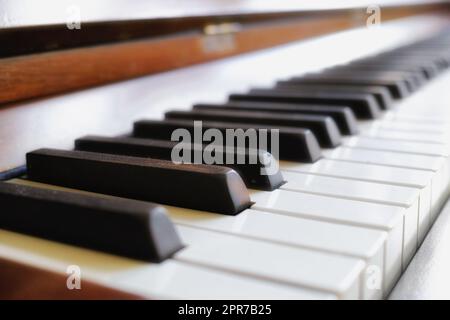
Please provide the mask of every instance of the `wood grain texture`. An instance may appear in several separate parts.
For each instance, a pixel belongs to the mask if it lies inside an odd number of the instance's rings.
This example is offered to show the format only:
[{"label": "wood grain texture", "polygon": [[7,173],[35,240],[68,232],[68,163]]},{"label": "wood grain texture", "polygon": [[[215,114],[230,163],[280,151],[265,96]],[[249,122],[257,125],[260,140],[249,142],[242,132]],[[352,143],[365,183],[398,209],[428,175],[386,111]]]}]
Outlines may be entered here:
[{"label": "wood grain texture", "polygon": [[[65,50],[0,59],[0,103],[10,102],[72,90],[159,72],[273,46],[297,40],[347,29],[365,24],[366,11],[345,11],[299,19],[291,19],[287,21],[246,27],[227,36],[222,35],[216,36],[196,34],[184,34],[156,39],[138,40]],[[441,6],[426,6],[424,7],[398,8],[385,9],[382,17],[384,21],[436,10]]]},{"label": "wood grain texture", "polygon": [[336,30],[342,30],[352,25],[352,21],[342,18],[324,21],[304,22],[300,23],[252,29],[234,34],[232,47],[226,46],[223,50],[211,51],[205,50],[205,42],[208,36],[192,35],[183,35],[165,39],[133,41],[124,43],[85,48],[60,51],[3,59],[0,63],[0,103],[8,102],[70,90],[168,70],[232,55],[279,44],[310,36],[321,34],[332,28]]},{"label": "wood grain texture", "polygon": [[80,289],[69,290],[66,285],[67,275],[53,272],[5,259],[0,258],[0,300],[102,300],[129,300],[144,299],[140,296],[120,291],[87,281],[82,280]]}]

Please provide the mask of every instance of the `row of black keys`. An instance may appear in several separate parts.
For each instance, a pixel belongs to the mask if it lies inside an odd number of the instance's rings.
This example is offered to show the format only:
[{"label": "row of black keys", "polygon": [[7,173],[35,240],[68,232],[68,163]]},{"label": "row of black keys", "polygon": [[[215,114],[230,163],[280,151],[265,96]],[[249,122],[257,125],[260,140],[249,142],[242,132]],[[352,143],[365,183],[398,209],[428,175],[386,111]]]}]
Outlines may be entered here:
[{"label": "row of black keys", "polygon": [[[180,249],[182,245],[172,224],[161,207],[141,200],[225,214],[235,215],[251,205],[247,187],[264,190],[274,190],[284,183],[280,172],[272,175],[260,175],[262,164],[246,162],[229,166],[177,165],[170,161],[172,149],[176,143],[169,140],[174,129],[185,128],[193,134],[194,128],[193,120],[203,120],[203,129],[276,129],[280,130],[280,159],[312,163],[321,157],[320,147],[334,147],[340,144],[341,135],[351,135],[358,132],[356,119],[373,119],[392,107],[392,103],[411,94],[450,65],[450,47],[446,45],[448,37],[441,35],[433,38],[372,57],[355,61],[348,65],[335,67],[322,72],[279,82],[274,89],[255,89],[246,94],[231,94],[229,103],[222,105],[200,104],[194,106],[193,111],[173,111],[166,114],[166,121],[136,121],[132,135],[112,138],[90,136],[78,139],[75,144],[75,151],[41,149],[27,154],[27,171],[29,180],[107,195],[100,197],[87,194],[45,189],[13,183],[0,183],[0,202],[3,208],[0,218],[0,227],[68,243],[151,261],[162,261]],[[251,149],[231,150],[233,158],[241,155],[248,161]],[[189,152],[201,152],[204,146],[193,146]],[[231,152],[224,148],[223,154]],[[258,154],[266,151],[257,149]]]}]

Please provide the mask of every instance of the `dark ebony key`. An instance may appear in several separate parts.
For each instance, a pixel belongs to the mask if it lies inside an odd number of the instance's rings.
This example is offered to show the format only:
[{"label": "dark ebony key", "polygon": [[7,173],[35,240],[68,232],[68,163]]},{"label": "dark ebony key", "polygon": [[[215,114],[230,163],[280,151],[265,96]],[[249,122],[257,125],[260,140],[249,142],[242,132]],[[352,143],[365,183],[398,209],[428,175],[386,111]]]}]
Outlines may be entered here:
[{"label": "dark ebony key", "polygon": [[405,98],[411,94],[405,82],[396,80],[388,79],[382,79],[380,78],[376,79],[365,77],[359,76],[359,77],[348,75],[304,75],[306,76],[290,78],[289,82],[301,83],[328,84],[339,85],[348,86],[346,85],[363,86],[380,86],[385,87],[391,92],[392,96],[396,99],[401,99]]},{"label": "dark ebony key", "polygon": [[[426,79],[422,74],[417,73],[403,72],[385,71],[363,70],[365,69],[360,70],[356,68],[352,69],[348,67],[341,67],[339,68],[335,67],[321,71],[320,75],[327,76],[331,75],[332,76],[338,75],[339,76],[348,76],[360,79],[383,79],[395,81],[399,81],[404,83],[410,92],[415,92],[425,83]],[[315,73],[310,75],[316,75]]]},{"label": "dark ebony key", "polygon": [[314,92],[318,91],[335,92],[342,92],[357,93],[370,94],[374,96],[382,110],[392,109],[393,99],[388,89],[384,87],[378,86],[356,86],[328,85],[320,85],[309,83],[302,84],[300,83],[295,83],[288,81],[280,81],[276,83],[276,88],[289,89],[295,91],[305,91]]},{"label": "dark ebony key", "polygon": [[[156,139],[171,140],[173,131],[180,128],[186,129],[194,140],[198,131],[202,134],[209,129],[214,129],[218,130],[226,137],[226,130],[237,131],[242,130],[247,133],[254,131],[257,137],[260,133],[274,129],[279,129],[279,156],[281,160],[287,160],[303,162],[314,162],[322,157],[320,148],[317,140],[313,133],[309,130],[301,129],[297,129],[290,127],[275,127],[267,125],[254,125],[234,123],[214,122],[203,121],[200,126],[195,125],[194,121],[178,120],[142,120],[134,123],[133,136],[140,138],[149,138]],[[269,153],[272,150],[271,139],[267,139]],[[258,138],[258,148],[262,147]],[[243,144],[242,148],[247,147]]]},{"label": "dark ebony key", "polygon": [[105,197],[65,191],[53,190],[12,183],[0,182],[0,201],[2,208],[0,215],[0,228],[7,229],[53,240],[134,258],[152,261],[162,261],[168,258],[183,247],[172,223],[166,215],[164,208],[155,204],[112,197]]},{"label": "dark ebony key", "polygon": [[235,102],[231,102],[224,104],[197,104],[193,106],[193,110],[230,110],[263,111],[292,114],[309,114],[329,116],[335,121],[342,134],[351,135],[358,133],[357,122],[351,109],[347,107],[342,107],[319,105],[311,105],[272,103],[257,102],[237,101]]},{"label": "dark ebony key", "polygon": [[335,93],[301,93],[285,92],[267,89],[252,89],[248,94],[233,94],[228,98],[232,101],[259,101],[268,102],[291,103],[323,104],[341,106],[347,106],[351,108],[357,118],[364,119],[373,119],[379,117],[381,113],[381,111],[374,97],[369,94]]},{"label": "dark ebony key", "polygon": [[391,62],[370,62],[363,61],[354,63],[350,64],[353,68],[357,68],[361,70],[376,71],[380,70],[389,71],[391,70],[403,72],[416,72],[421,73],[426,79],[430,79],[436,76],[439,72],[437,66],[432,63],[424,63],[421,61],[414,61],[414,63],[408,64],[403,64],[399,61]]},{"label": "dark ebony key", "polygon": [[[229,150],[222,145],[218,148],[214,148],[214,156],[219,162],[205,163],[205,157],[201,159],[203,164],[212,164],[230,167],[239,173],[241,177],[249,188],[271,191],[278,188],[284,181],[280,171],[276,170],[271,174],[262,174],[262,170],[266,167],[261,161],[265,159],[269,164],[276,160],[266,151],[245,149]],[[148,157],[167,160],[172,160],[172,152],[180,143],[173,141],[149,139],[143,139],[128,137],[121,137],[113,138],[97,136],[86,136],[75,141],[75,146],[76,150],[115,154],[142,157]],[[201,145],[187,144],[182,147],[183,152],[189,153],[189,162],[194,164],[196,152],[204,153],[206,145]],[[232,163],[226,161],[232,158]],[[244,161],[237,161],[242,158]]]},{"label": "dark ebony key", "polygon": [[221,110],[211,111],[193,110],[195,111],[173,111],[165,113],[166,119],[187,119],[194,120],[217,121],[244,123],[262,125],[282,126],[298,128],[310,129],[314,134],[322,147],[328,147],[330,148],[338,146],[341,142],[341,136],[336,124],[332,118],[327,116],[309,115],[294,115],[271,112],[255,112],[234,110],[226,111]]},{"label": "dark ebony key", "polygon": [[220,213],[234,215],[247,208],[251,205],[248,191],[239,175],[233,170],[225,167],[202,165],[176,164],[171,161],[78,151],[68,151],[49,149],[40,149],[27,154],[27,171],[29,179],[36,181],[89,191],[133,199],[149,201],[176,206]]}]

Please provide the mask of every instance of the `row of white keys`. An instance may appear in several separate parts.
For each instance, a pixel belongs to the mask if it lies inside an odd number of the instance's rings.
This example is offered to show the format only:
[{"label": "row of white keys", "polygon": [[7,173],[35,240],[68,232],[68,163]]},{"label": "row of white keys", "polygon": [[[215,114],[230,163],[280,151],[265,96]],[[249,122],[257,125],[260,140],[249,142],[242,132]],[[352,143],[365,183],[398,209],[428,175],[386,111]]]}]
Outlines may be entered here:
[{"label": "row of white keys", "polygon": [[420,189],[415,188],[378,183],[323,176],[314,174],[288,171],[282,171],[284,178],[288,181],[280,188],[285,190],[296,191],[320,195],[332,196],[345,199],[369,202],[402,207],[406,209],[406,212],[417,211],[418,218],[417,227],[418,230],[417,239],[418,246],[422,242],[429,228],[429,214],[430,206],[424,205],[420,206],[419,199]]},{"label": "row of white keys", "polygon": [[173,259],[185,262],[225,271],[234,274],[239,274],[257,278],[263,281],[273,282],[335,294],[340,299],[358,299],[363,298],[362,290],[363,284],[362,274],[366,263],[360,259],[289,246],[263,241],[186,226],[178,226],[178,230],[183,241],[187,244],[186,248],[175,254]]},{"label": "row of white keys", "polygon": [[250,209],[243,212],[236,216],[228,216],[199,211],[189,210],[166,206],[172,220],[178,224],[207,230],[218,231],[223,233],[239,235],[251,239],[259,240],[290,247],[308,249],[314,251],[341,255],[364,260],[366,264],[363,275],[362,290],[362,298],[367,299],[381,298],[383,295],[382,284],[385,271],[386,241],[386,232],[310,219],[282,215]]},{"label": "row of white keys", "polygon": [[[390,139],[385,139],[374,137],[366,137],[363,136],[359,137],[346,138],[344,142],[344,146],[371,150],[388,151],[409,154],[413,159],[413,155],[423,155],[437,158],[435,163],[438,163],[444,158],[440,169],[433,175],[432,200],[431,220],[434,221],[437,213],[448,193],[448,181],[450,160],[448,147],[444,144],[430,144],[425,142],[405,141]],[[430,166],[433,161],[430,161]]]},{"label": "row of white keys", "polygon": [[447,135],[443,134],[425,133],[420,133],[408,131],[409,132],[402,131],[398,131],[390,129],[370,129],[360,133],[360,136],[364,136],[368,137],[385,139],[406,141],[415,142],[424,142],[430,144],[439,144],[443,148],[447,147],[446,143],[447,139]]},{"label": "row of white keys", "polygon": [[445,144],[432,144],[421,142],[396,140],[362,136],[355,136],[357,137],[343,138],[343,144],[344,146],[387,151],[399,152],[411,154],[416,154],[447,157],[449,156],[449,151]]},{"label": "row of white keys", "polygon": [[426,171],[433,173],[432,178],[431,187],[432,193],[431,198],[432,208],[432,218],[446,197],[449,179],[448,172],[449,165],[447,157],[442,156],[432,156],[417,154],[410,154],[387,151],[376,150],[347,147],[346,146],[336,148],[333,150],[324,150],[324,156],[329,159],[380,165]]},{"label": "row of white keys", "polygon": [[[414,211],[409,209],[405,222],[409,222],[416,218],[416,237],[421,239],[424,233],[428,230],[430,222],[431,192],[431,182],[433,173],[426,171],[360,163],[322,159],[313,164],[303,164],[291,162],[280,162],[280,166],[282,170],[310,174],[361,181],[380,183],[388,185],[401,186],[418,189],[419,193],[419,207]],[[412,257],[408,253],[405,257]],[[405,242],[406,247],[410,242]]]},{"label": "row of white keys", "polygon": [[439,134],[448,134],[448,128],[446,128],[445,124],[433,123],[422,122],[422,123],[417,122],[413,122],[405,120],[397,119],[395,121],[388,119],[383,119],[369,122],[365,122],[360,124],[360,129],[363,131],[374,129],[394,129],[398,131],[404,131],[409,132],[409,131],[422,133]]},{"label": "row of white keys", "polygon": [[148,263],[99,252],[3,230],[0,230],[0,256],[3,257],[62,274],[66,273],[67,267],[74,264],[80,267],[82,279],[91,280],[109,287],[134,293],[152,299],[337,299],[336,295],[320,291],[299,287],[290,286],[274,282],[264,281],[255,278],[202,267],[188,263],[180,262],[170,259],[162,263]]},{"label": "row of white keys", "polygon": [[428,123],[435,123],[441,125],[446,125],[449,121],[435,114],[430,114],[429,109],[425,112],[419,112],[421,113],[414,112],[413,113],[407,112],[412,110],[407,110],[400,108],[398,108],[385,113],[384,118],[391,120],[398,120],[407,121],[415,123],[423,123],[424,121]]},{"label": "row of white keys", "polygon": [[[415,162],[414,166],[419,169],[430,169],[435,172],[433,179],[433,188],[431,219],[433,221],[447,197],[449,190],[449,168],[450,164],[449,149],[450,138],[448,125],[445,116],[439,116],[440,122],[436,122],[436,115],[440,113],[434,107],[430,107],[428,102],[436,100],[431,98],[442,95],[442,90],[436,90],[440,87],[435,85],[431,86],[400,104],[396,110],[387,113],[382,120],[363,124],[360,137],[346,138],[344,144],[349,147],[380,150],[386,150],[399,153],[404,153],[411,156],[410,163]],[[418,155],[429,156],[429,158],[425,158],[420,167],[417,159]],[[417,114],[414,110],[422,110]],[[407,119],[412,116],[414,120]],[[402,159],[408,159],[405,155]],[[435,118],[429,119],[430,115]],[[429,168],[423,167],[428,164]]]},{"label": "row of white keys", "polygon": [[403,261],[408,262],[416,250],[417,242],[417,206],[406,213],[407,209],[400,207],[331,197],[284,190],[276,190],[271,192],[255,191],[251,195],[254,202],[252,209],[276,213],[277,214],[316,220],[332,223],[383,231],[387,233],[384,275],[385,292],[389,290],[401,273]]}]

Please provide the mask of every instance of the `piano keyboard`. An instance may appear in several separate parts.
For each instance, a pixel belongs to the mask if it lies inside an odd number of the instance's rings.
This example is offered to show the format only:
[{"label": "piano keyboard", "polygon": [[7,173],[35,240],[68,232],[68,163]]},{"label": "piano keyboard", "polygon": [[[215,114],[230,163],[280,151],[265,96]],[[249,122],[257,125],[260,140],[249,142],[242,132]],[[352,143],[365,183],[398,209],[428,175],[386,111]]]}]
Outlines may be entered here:
[{"label": "piano keyboard", "polygon": [[[447,29],[441,29],[422,39],[312,73],[294,75],[288,79],[275,78],[273,87],[252,87],[246,92],[230,92],[228,102],[195,101],[191,110],[166,109],[164,119],[146,118],[135,122],[132,131],[120,136],[93,135],[80,137],[74,142],[74,150],[46,149],[30,150],[26,158],[26,175],[0,182],[0,200],[4,209],[0,215],[0,256],[62,274],[69,265],[78,265],[87,280],[147,298],[166,299],[378,299],[387,297],[418,249],[447,199],[449,188],[449,111],[444,102],[450,97],[446,89],[450,80],[450,40]],[[274,176],[260,176],[261,165],[239,164],[231,167],[205,164],[179,165],[170,162],[171,134],[175,128],[194,130],[193,120],[203,120],[203,128],[231,128],[280,129],[280,169]],[[241,150],[243,157],[248,157],[248,150]]]}]

